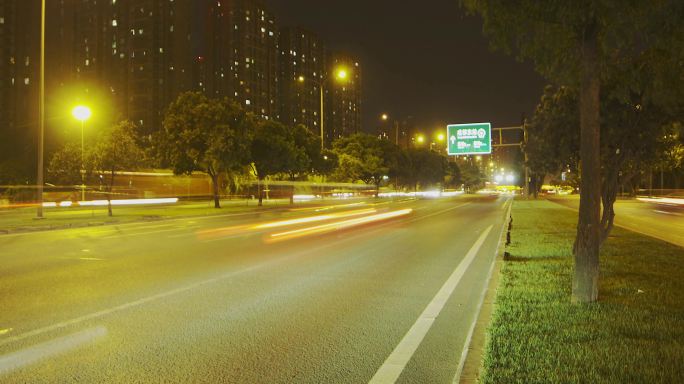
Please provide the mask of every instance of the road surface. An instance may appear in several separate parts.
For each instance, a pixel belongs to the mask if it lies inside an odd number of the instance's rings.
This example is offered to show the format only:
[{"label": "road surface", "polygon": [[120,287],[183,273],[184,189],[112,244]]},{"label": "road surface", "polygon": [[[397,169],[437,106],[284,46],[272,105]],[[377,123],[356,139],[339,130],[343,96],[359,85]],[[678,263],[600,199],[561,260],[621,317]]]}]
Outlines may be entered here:
[{"label": "road surface", "polygon": [[[683,247],[684,247],[684,210],[678,209],[673,209],[655,204],[644,202],[637,200],[632,199],[628,200],[617,200],[614,206],[616,215],[615,218],[615,225]],[[549,198],[550,200],[576,210],[579,208],[579,195]]]},{"label": "road surface", "polygon": [[201,382],[208,383],[281,383],[452,382],[495,254],[509,199],[462,197],[445,199],[353,204],[287,212],[198,218],[0,236],[0,382],[93,383]]}]

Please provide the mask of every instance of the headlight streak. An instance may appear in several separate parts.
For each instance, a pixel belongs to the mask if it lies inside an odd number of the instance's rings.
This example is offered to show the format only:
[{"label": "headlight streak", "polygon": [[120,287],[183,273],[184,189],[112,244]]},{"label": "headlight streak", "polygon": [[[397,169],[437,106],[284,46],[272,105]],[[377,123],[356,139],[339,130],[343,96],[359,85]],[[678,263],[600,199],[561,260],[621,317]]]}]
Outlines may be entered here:
[{"label": "headlight streak", "polygon": [[325,224],[312,227],[302,228],[284,232],[272,234],[270,236],[266,241],[268,243],[292,239],[316,234],[320,234],[349,228],[356,226],[406,215],[412,212],[413,210],[409,208],[369,216]]},{"label": "headlight streak", "polygon": [[372,207],[367,209],[363,209],[336,213],[332,213],[321,215],[310,216],[287,220],[283,220],[253,224],[239,225],[200,231],[197,234],[198,238],[203,240],[247,234],[251,231],[261,231],[280,227],[324,221],[375,213],[378,211]]},{"label": "headlight streak", "polygon": [[643,202],[646,202],[660,204],[674,206],[684,206],[684,198],[660,198],[662,197],[648,198],[640,197],[636,199]]},{"label": "headlight streak", "polygon": [[259,224],[252,227],[254,229],[266,229],[299,224],[321,221],[329,220],[339,218],[361,215],[368,214],[377,212],[376,210],[371,208],[372,209],[365,209],[339,213],[322,215],[305,217],[296,219],[278,221],[274,222]]}]

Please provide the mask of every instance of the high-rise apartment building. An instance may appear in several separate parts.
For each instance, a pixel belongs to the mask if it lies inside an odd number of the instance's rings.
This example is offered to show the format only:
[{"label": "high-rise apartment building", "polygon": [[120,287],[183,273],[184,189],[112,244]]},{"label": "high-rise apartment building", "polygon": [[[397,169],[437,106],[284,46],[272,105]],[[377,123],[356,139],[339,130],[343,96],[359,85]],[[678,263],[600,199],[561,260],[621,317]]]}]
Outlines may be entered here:
[{"label": "high-rise apartment building", "polygon": [[[360,69],[356,60],[342,56],[328,56],[322,43],[313,33],[297,28],[283,29],[281,39],[275,17],[257,0],[51,0],[46,2],[46,144],[49,152],[52,139],[74,134],[74,123],[69,111],[77,102],[93,106],[94,118],[88,123],[95,132],[98,125],[125,118],[134,121],[145,139],[160,129],[166,107],[182,92],[190,90],[201,91],[210,96],[232,98],[255,115],[292,124],[302,123],[316,133],[320,132],[320,88],[324,88],[326,142],[360,130]],[[6,151],[0,151],[0,160],[12,158],[32,168],[34,163],[38,124],[38,74],[40,38],[40,0],[1,0],[0,5],[0,134],[13,138]],[[343,82],[333,81],[335,66],[347,66],[349,77]]]},{"label": "high-rise apartment building", "polygon": [[231,69],[233,82],[233,92],[231,96],[240,102],[245,109],[252,112],[256,115],[268,119],[279,119],[278,86],[278,32],[274,16],[258,1],[252,0],[234,0],[226,2],[229,9],[229,21],[231,28],[230,39],[227,43],[230,48]]},{"label": "high-rise apartment building", "polygon": [[334,53],[329,60],[330,65],[326,73],[327,86],[326,95],[328,107],[325,108],[329,111],[325,118],[325,142],[327,146],[337,138],[361,132],[361,82],[362,76],[361,67],[358,60],[347,54]]},{"label": "high-rise apartment building", "polygon": [[303,124],[316,135],[320,135],[321,99],[321,85],[324,85],[326,68],[326,55],[324,45],[315,34],[300,28],[289,27],[280,29],[279,49],[280,53],[280,120],[286,124]]},{"label": "high-rise apartment building", "polygon": [[38,109],[38,90],[37,85],[39,41],[32,38],[28,31],[39,32],[40,20],[31,18],[40,7],[40,2],[26,2],[1,1],[0,6],[0,66],[0,134],[4,139],[0,141],[0,181],[24,182],[30,180],[23,175],[29,175],[35,167],[36,160],[31,149],[35,146],[37,135]]},{"label": "high-rise apartment building", "polygon": [[[15,9],[14,2],[1,2],[0,5],[0,127],[4,128],[8,127],[13,118],[10,117],[11,105],[11,86],[13,67],[9,59],[14,56],[13,51]],[[1,150],[5,147],[0,147]]]}]

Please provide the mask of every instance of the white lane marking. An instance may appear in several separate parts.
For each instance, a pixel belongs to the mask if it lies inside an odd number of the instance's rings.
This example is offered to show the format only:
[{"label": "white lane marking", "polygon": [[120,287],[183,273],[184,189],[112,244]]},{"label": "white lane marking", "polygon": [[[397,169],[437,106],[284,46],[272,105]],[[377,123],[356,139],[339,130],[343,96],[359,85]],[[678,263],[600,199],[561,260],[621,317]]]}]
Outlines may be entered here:
[{"label": "white lane marking", "polygon": [[106,328],[102,326],[98,326],[65,336],[12,353],[0,356],[0,375],[9,373],[14,370],[33,364],[41,360],[61,354],[72,350],[103,337],[107,334]]},{"label": "white lane marking", "polygon": [[[202,286],[208,285],[273,265],[284,262],[289,259],[302,255],[311,254],[315,254],[326,248],[332,247],[350,239],[341,239],[341,240],[325,244],[305,251],[301,253],[296,253],[284,258],[274,259],[237,270],[225,273],[216,277],[179,287],[174,289],[149,296],[113,307],[74,318],[33,330],[0,340],[0,346],[29,338],[60,329],[86,321],[100,318],[111,314],[140,306],[144,304],[193,290]],[[374,231],[359,233],[358,237],[374,233]]]},{"label": "white lane marking", "polygon": [[678,216],[682,216],[682,214],[677,212],[671,212],[660,210],[653,210],[653,212],[662,214]]},{"label": "white lane marking", "polygon": [[122,237],[141,236],[152,234],[167,232],[178,231],[190,229],[195,229],[200,226],[188,226],[181,228],[172,228],[152,231],[140,232],[128,233],[109,236],[102,237],[102,239],[113,239]]},{"label": "white lane marking", "polygon": [[398,378],[411,358],[443,308],[478,252],[494,225],[490,225],[479,237],[459,264],[413,325],[383,364],[368,383],[376,384],[395,383]]},{"label": "white lane marking", "polygon": [[489,285],[495,265],[497,255],[499,254],[503,239],[503,235],[506,231],[506,226],[511,213],[513,201],[512,199],[505,201],[504,206],[508,205],[508,208],[505,214],[496,250],[483,286],[483,289],[480,295],[478,305],[464,344],[459,363],[459,365],[452,381],[452,384],[459,384],[461,376],[465,363],[477,321],[479,317],[482,307]]},{"label": "white lane marking", "polygon": [[439,211],[435,212],[409,220],[408,221],[409,223],[421,220],[438,215],[457,209],[467,205],[472,204],[469,202],[465,203]]},{"label": "white lane marking", "polygon": [[[0,346],[32,337],[90,320],[106,316],[121,311],[161,299],[192,290],[199,287],[221,281],[241,274],[246,273],[288,260],[290,258],[305,254],[315,253],[327,248],[336,246],[337,244],[352,241],[357,238],[366,236],[370,236],[387,228],[387,226],[394,225],[392,221],[373,230],[361,232],[354,236],[342,238],[338,240],[308,250],[302,253],[297,253],[285,258],[276,259],[258,264],[238,270],[229,272],[214,278],[209,279],[143,298],[117,306],[88,314],[75,318],[26,332],[0,340]],[[418,221],[471,203],[461,205],[428,215],[414,219],[410,222]]]},{"label": "white lane marking", "polygon": [[89,261],[104,261],[104,259],[92,257],[81,257],[80,260]]}]

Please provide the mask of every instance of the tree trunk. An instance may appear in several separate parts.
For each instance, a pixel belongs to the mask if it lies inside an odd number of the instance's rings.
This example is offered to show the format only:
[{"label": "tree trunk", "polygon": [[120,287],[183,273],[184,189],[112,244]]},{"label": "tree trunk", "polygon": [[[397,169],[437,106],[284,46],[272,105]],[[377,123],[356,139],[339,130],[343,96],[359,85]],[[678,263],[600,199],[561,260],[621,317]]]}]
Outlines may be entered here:
[{"label": "tree trunk", "polygon": [[615,214],[614,209],[614,204],[616,200],[618,189],[619,188],[617,170],[609,169],[602,187],[602,193],[601,191],[603,210],[601,220],[601,227],[600,242],[599,247],[603,244],[608,237],[613,227]]},{"label": "tree trunk", "polygon": [[[295,186],[293,183],[292,185],[290,197],[290,205],[294,205],[294,198],[295,190]],[[294,176],[291,175],[290,177],[290,181],[294,183]]]},{"label": "tree trunk", "polygon": [[212,180],[212,186],[214,203],[214,207],[217,209],[221,208],[220,205],[219,183],[219,179],[218,174],[214,172],[209,172],[210,176]]},{"label": "tree trunk", "polygon": [[262,178],[259,176],[257,176],[258,180],[258,205],[259,207],[263,206],[263,178]]},{"label": "tree trunk", "polygon": [[113,216],[111,200],[112,194],[113,185],[115,173],[112,169],[111,173],[108,191],[108,216],[111,217]]},{"label": "tree trunk", "polygon": [[598,296],[600,226],[601,179],[600,174],[600,76],[598,57],[597,25],[594,23],[586,30],[582,46],[582,58],[580,90],[580,131],[581,135],[580,148],[581,167],[582,171],[580,186],[581,190],[577,233],[574,246],[575,270],[572,291],[572,303],[587,303],[596,301]]}]

